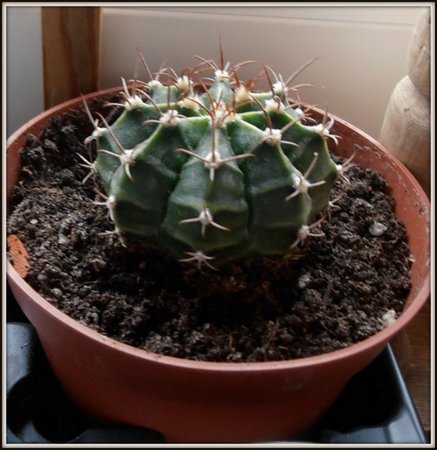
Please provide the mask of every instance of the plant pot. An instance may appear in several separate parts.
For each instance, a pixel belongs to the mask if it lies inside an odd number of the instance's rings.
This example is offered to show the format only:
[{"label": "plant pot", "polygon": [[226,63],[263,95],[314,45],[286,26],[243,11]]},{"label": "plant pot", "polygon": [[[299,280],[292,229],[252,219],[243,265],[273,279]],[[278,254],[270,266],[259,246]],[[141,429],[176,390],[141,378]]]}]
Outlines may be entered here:
[{"label": "plant pot", "polygon": [[[343,137],[334,153],[348,158],[357,144],[363,149],[356,153],[355,162],[361,166],[378,170],[392,187],[392,194],[397,203],[396,214],[405,223],[414,260],[411,270],[412,288],[403,312],[395,322],[370,338],[346,348],[321,355],[287,361],[251,363],[218,363],[187,360],[159,355],[132,347],[103,336],[72,319],[51,305],[28,285],[8,262],[8,281],[23,311],[35,327],[49,361],[66,392],[84,411],[103,419],[151,428],[161,432],[167,442],[254,442],[287,439],[297,436],[312,425],[328,410],[352,376],[369,364],[384,348],[387,343],[414,317],[429,297],[429,263],[430,259],[429,238],[429,201],[416,180],[400,162],[371,138],[341,119],[335,118],[334,133]],[[75,99],[48,110],[18,130],[8,141],[8,193],[18,181],[20,166],[20,150],[24,145],[28,133],[38,134],[51,117],[81,106],[82,99]],[[112,93],[113,89],[90,94],[86,98],[99,97]]]}]

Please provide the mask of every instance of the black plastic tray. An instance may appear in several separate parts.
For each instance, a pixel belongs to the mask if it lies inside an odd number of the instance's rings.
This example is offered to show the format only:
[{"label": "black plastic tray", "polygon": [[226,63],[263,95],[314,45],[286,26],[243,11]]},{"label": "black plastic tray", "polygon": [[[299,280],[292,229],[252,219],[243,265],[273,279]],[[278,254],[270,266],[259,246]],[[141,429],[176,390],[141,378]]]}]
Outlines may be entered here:
[{"label": "black plastic tray", "polygon": [[[157,443],[166,443],[160,433],[149,429],[99,422],[87,416],[75,407],[62,391],[49,366],[34,329],[26,320],[12,298],[8,294],[7,336],[7,443],[14,443]],[[430,440],[424,431],[390,345],[366,368],[352,379],[340,397],[330,410],[315,427],[297,439],[298,442],[352,444],[372,443],[425,444]],[[278,443],[283,444],[295,442],[291,440]]]}]

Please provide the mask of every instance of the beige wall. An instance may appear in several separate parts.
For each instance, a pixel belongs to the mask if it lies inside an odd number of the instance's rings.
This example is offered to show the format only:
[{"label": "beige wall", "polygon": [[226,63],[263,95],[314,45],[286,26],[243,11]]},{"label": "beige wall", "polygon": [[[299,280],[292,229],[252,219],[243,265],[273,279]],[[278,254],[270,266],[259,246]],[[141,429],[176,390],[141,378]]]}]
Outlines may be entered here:
[{"label": "beige wall", "polygon": [[393,88],[406,72],[405,55],[415,23],[423,7],[398,8],[354,7],[269,7],[262,8],[166,8],[104,9],[102,72],[102,85],[107,86],[120,84],[120,74],[131,78],[133,72],[134,48],[140,47],[155,71],[164,59],[175,68],[194,61],[190,56],[195,53],[207,57],[218,58],[218,36],[223,35],[225,59],[234,62],[254,58],[260,59],[286,77],[302,64],[316,56],[321,58],[303,73],[296,81],[313,83],[317,88],[301,90],[303,100],[323,106],[328,105],[329,111],[346,119],[375,137],[378,136],[386,106]]},{"label": "beige wall", "polygon": [[[196,53],[206,57],[218,58],[218,36],[223,35],[225,59],[234,63],[244,59],[257,58],[270,65],[285,77],[312,57],[320,56],[319,60],[305,71],[296,81],[314,83],[315,89],[301,91],[302,100],[322,106],[328,105],[329,111],[340,116],[377,138],[388,99],[395,85],[406,73],[405,54],[417,19],[424,6],[354,7],[334,6],[276,7],[271,3],[267,8],[244,6],[237,8],[201,7],[154,7],[120,7],[102,8],[102,87],[119,85],[121,76],[132,77],[136,47],[142,48],[153,71],[165,60],[176,68],[195,61],[190,57]],[[6,16],[7,34],[6,54],[8,134],[43,109],[41,48],[39,7],[8,7]]]}]

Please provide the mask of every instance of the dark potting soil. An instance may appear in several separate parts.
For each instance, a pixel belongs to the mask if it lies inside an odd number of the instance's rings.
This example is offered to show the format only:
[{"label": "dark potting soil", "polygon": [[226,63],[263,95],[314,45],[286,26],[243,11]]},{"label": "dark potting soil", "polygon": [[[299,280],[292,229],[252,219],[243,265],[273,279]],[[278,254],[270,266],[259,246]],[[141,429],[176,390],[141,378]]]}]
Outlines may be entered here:
[{"label": "dark potting soil", "polygon": [[[166,355],[199,360],[222,361],[259,361],[288,359],[319,354],[348,346],[368,337],[387,326],[401,312],[410,289],[409,270],[411,261],[405,228],[394,215],[394,202],[386,181],[377,172],[352,166],[347,173],[350,183],[339,180],[332,194],[333,203],[320,227],[325,237],[308,237],[296,257],[285,259],[264,258],[229,264],[216,271],[205,269],[198,271],[159,252],[141,247],[140,243],[128,242],[125,248],[116,235],[102,233],[113,229],[105,208],[92,202],[101,200],[95,190],[103,191],[94,178],[82,183],[89,170],[80,166],[79,152],[88,159],[93,159],[83,141],[93,130],[83,112],[73,111],[66,115],[54,118],[39,138],[30,135],[22,155],[23,164],[21,181],[14,191],[13,210],[8,219],[8,233],[17,235],[30,253],[30,270],[26,280],[50,302],[68,315],[105,335],[128,344]],[[90,103],[91,109],[101,108],[100,102]]]}]

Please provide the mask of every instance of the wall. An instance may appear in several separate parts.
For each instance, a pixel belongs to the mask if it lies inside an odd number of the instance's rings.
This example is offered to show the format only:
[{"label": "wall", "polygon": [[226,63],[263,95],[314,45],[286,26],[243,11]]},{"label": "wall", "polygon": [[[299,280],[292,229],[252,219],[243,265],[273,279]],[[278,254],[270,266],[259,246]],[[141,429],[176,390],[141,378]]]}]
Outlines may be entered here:
[{"label": "wall", "polygon": [[105,9],[104,16],[103,41],[111,44],[103,47],[102,64],[102,86],[119,85],[120,75],[132,77],[135,56],[132,49],[139,47],[145,54],[150,66],[157,70],[164,59],[175,68],[196,63],[190,55],[198,54],[208,58],[218,58],[218,35],[223,37],[225,59],[234,62],[256,58],[271,66],[285,77],[307,61],[318,56],[319,60],[306,70],[296,81],[314,84],[315,88],[301,91],[302,100],[328,107],[330,112],[343,117],[374,136],[378,136],[386,106],[393,88],[406,72],[405,55],[420,8],[294,7],[282,7],[250,8],[205,8]]},{"label": "wall", "polygon": [[40,12],[40,7],[7,7],[7,14],[2,16],[6,22],[6,62],[5,67],[7,87],[6,107],[7,115],[6,124],[8,136],[20,126],[43,110],[43,86],[42,63],[42,46]]},{"label": "wall", "polygon": [[[164,60],[176,68],[195,63],[191,55],[196,54],[209,58],[218,58],[218,36],[222,35],[226,60],[234,63],[254,57],[271,66],[285,77],[308,60],[318,56],[319,60],[307,69],[295,81],[312,83],[316,88],[300,90],[301,98],[310,103],[316,103],[377,137],[388,100],[395,85],[406,73],[405,55],[417,19],[423,7],[419,6],[360,7],[332,6],[246,7],[233,8],[227,7],[105,7],[102,11],[102,62],[101,87],[120,85],[120,77],[132,77],[134,69],[135,49],[140,47],[153,71],[157,70]],[[20,8],[8,7],[8,23],[7,69],[8,81],[8,134],[30,117],[42,109],[41,56],[39,30],[39,8]],[[28,36],[23,40],[23,28]]]}]

